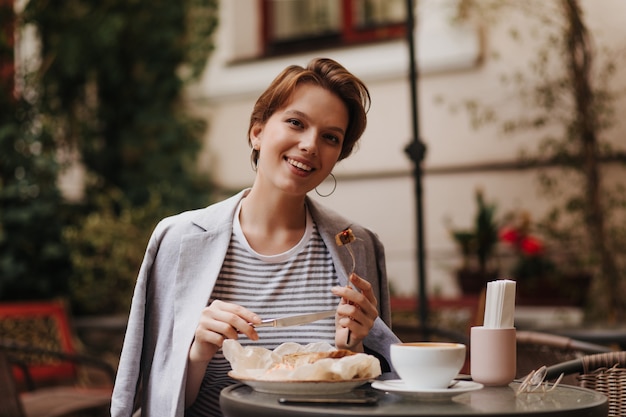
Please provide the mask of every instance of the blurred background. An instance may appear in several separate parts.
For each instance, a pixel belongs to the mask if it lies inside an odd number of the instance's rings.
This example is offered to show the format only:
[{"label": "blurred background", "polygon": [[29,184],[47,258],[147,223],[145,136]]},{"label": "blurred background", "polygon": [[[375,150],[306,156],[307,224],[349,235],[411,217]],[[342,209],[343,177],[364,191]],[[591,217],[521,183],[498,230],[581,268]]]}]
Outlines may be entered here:
[{"label": "blurred background", "polygon": [[[619,324],[625,318],[626,250],[626,169],[626,66],[626,2],[619,0],[542,0],[538,1],[422,0],[414,2],[418,109],[411,107],[410,57],[407,39],[407,0],[204,0],[66,1],[55,4],[36,0],[0,0],[0,301],[65,299],[76,316],[125,315],[148,237],[159,218],[210,204],[251,185],[253,178],[246,135],[250,112],[258,95],[283,68],[291,64],[304,65],[315,56],[335,58],[369,85],[372,98],[368,127],[355,154],[336,166],[337,190],[329,197],[312,196],[378,233],[385,247],[393,299],[415,301],[421,278],[430,299],[457,300],[480,293],[489,279],[510,278],[518,281],[519,304],[578,306],[586,319]],[[415,138],[411,127],[416,120],[425,150],[418,179],[406,148]],[[418,255],[417,203],[423,210],[423,260]],[[421,199],[416,199],[416,180],[424,187]]]}]

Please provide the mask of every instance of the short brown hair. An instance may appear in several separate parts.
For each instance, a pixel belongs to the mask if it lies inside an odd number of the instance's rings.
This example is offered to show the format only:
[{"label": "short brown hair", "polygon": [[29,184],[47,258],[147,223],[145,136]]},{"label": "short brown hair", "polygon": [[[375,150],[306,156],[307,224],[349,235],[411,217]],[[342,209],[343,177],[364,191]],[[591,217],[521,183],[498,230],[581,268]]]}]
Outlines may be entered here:
[{"label": "short brown hair", "polygon": [[[248,133],[248,141],[251,145],[250,132],[255,124],[263,124],[279,109],[287,102],[298,85],[308,83],[319,86],[337,95],[344,103],[348,110],[349,121],[341,151],[338,160],[342,160],[350,155],[355,145],[365,130],[367,122],[367,113],[371,101],[368,89],[363,82],[334,60],[327,58],[316,58],[309,62],[306,68],[296,65],[292,65],[283,70],[272,82],[256,101],[251,115]],[[252,159],[255,165],[258,158],[258,151],[253,151]]]}]

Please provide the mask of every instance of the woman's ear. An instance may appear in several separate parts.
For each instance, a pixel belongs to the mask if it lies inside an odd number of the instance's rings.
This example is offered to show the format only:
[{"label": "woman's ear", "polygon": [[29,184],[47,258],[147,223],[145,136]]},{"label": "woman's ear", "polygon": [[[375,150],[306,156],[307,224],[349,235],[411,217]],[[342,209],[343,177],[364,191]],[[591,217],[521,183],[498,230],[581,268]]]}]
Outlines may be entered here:
[{"label": "woman's ear", "polygon": [[250,130],[250,141],[253,149],[259,150],[260,149],[261,139],[261,135],[263,130],[263,126],[259,124],[255,124]]}]

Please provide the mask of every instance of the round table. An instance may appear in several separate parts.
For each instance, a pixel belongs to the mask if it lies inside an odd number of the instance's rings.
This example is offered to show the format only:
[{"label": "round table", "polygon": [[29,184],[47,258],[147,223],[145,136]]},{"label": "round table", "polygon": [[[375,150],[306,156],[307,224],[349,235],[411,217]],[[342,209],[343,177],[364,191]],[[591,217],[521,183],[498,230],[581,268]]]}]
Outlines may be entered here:
[{"label": "round table", "polygon": [[595,417],[606,416],[608,412],[608,404],[606,396],[595,391],[578,387],[561,385],[551,392],[515,395],[519,383],[515,382],[505,387],[486,387],[480,390],[463,393],[449,399],[433,401],[408,397],[376,390],[366,385],[357,389],[378,397],[376,405],[326,405],[281,404],[278,401],[283,395],[256,392],[249,386],[238,384],[225,388],[220,395],[220,403],[224,417],[281,417],[324,416],[385,416],[389,417],[404,416],[457,416],[480,415],[517,416],[563,416],[574,417],[578,416]]}]

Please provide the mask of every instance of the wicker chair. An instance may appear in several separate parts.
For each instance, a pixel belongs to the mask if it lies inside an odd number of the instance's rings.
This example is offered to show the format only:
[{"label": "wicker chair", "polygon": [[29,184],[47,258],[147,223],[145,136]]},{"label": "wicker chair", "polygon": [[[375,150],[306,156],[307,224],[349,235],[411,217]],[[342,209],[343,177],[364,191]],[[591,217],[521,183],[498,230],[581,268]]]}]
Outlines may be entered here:
[{"label": "wicker chair", "polygon": [[28,373],[15,373],[15,378],[20,390],[46,386],[76,384],[93,386],[98,385],[112,385],[115,373],[113,366],[105,361],[83,354],[79,337],[74,334],[70,316],[64,302],[54,300],[50,301],[18,302],[0,302],[0,349],[6,350],[14,365],[18,360],[28,369]]},{"label": "wicker chair", "polygon": [[[614,349],[604,345],[595,344],[577,340],[567,337],[547,333],[531,331],[516,331],[517,345],[517,369],[516,378],[522,378],[543,365],[548,366],[583,357],[583,356],[598,353],[610,352]],[[568,376],[561,382],[565,384],[578,385],[576,378]]]},{"label": "wicker chair", "polygon": [[551,380],[556,379],[561,374],[576,376],[580,386],[598,391],[608,396],[609,410],[608,416],[626,416],[626,351],[617,351],[613,352],[601,353],[584,356],[580,358],[556,364],[547,368],[546,380]]},{"label": "wicker chair", "polygon": [[108,363],[96,357],[81,354],[75,347],[68,315],[62,302],[36,302],[32,303],[0,303],[0,417],[84,417],[109,416],[110,400],[116,370]]},{"label": "wicker chair", "polygon": [[[37,388],[20,393],[14,377],[14,364],[6,350],[0,348],[0,417],[94,417],[106,417],[109,413],[111,389],[92,389],[70,386],[61,386],[41,388]],[[18,363],[18,368],[28,373],[28,367]]]}]

